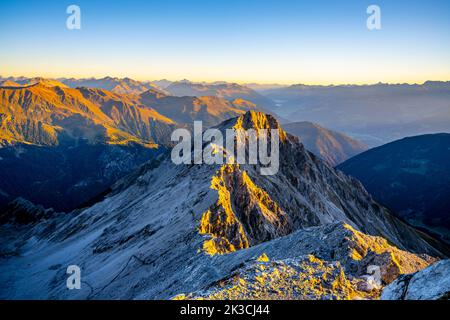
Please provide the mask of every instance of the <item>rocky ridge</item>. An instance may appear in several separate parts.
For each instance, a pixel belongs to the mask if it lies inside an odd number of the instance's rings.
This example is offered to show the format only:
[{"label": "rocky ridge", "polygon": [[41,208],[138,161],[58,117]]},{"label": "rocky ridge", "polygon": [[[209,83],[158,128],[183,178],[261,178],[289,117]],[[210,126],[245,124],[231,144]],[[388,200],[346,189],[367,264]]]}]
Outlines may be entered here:
[{"label": "rocky ridge", "polygon": [[[237,118],[226,121],[218,127],[222,130],[235,127],[261,129],[265,128],[278,129],[280,133],[280,170],[274,176],[261,176],[260,165],[176,165],[171,162],[169,154],[163,154],[134,173],[115,184],[110,194],[90,208],[35,224],[15,237],[7,238],[11,225],[2,225],[1,241],[15,247],[15,254],[0,263],[0,297],[19,298],[98,299],[166,299],[182,294],[206,289],[264,254],[274,261],[298,258],[299,268],[294,268],[297,274],[304,274],[303,256],[313,255],[327,266],[338,261],[348,280],[353,281],[351,277],[364,281],[369,265],[379,265],[384,286],[400,274],[418,271],[434,261],[430,256],[442,256],[441,252],[435,248],[416,230],[392,216],[388,210],[374,201],[359,182],[334,169],[306,150],[296,138],[285,133],[273,117],[252,111]],[[65,289],[65,266],[77,263],[83,270],[83,288],[74,292]],[[352,290],[370,290],[366,283]],[[339,271],[337,267],[332,270],[324,267],[323,273]],[[27,272],[26,265],[32,265],[32,273]],[[345,299],[348,295],[336,295]]]}]

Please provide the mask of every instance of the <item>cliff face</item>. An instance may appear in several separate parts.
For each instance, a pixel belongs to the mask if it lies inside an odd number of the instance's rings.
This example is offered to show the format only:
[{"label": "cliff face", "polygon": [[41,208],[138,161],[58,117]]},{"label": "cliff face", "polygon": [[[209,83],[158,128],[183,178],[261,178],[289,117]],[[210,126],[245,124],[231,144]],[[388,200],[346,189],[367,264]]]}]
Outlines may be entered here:
[{"label": "cliff face", "polygon": [[220,168],[217,175],[213,176],[211,188],[217,191],[218,201],[205,212],[202,216],[199,233],[211,235],[211,239],[204,243],[205,251],[211,254],[232,252],[241,249],[288,234],[292,231],[292,224],[289,217],[265,191],[254,184],[246,172],[238,169],[234,166],[227,165]]},{"label": "cliff face", "polygon": [[[310,255],[324,261],[324,266],[339,261],[346,276],[364,280],[368,265],[375,264],[381,268],[384,283],[388,283],[400,274],[416,271],[433,262],[432,258],[406,252],[425,253],[435,256],[441,253],[430,245],[412,228],[393,217],[387,210],[374,201],[359,182],[330,167],[321,160],[305,150],[296,138],[284,133],[274,118],[261,113],[249,112],[242,116],[225,122],[217,128],[278,129],[280,134],[280,167],[277,174],[268,177],[260,174],[260,165],[174,165],[166,154],[143,166],[140,170],[116,183],[111,192],[104,200],[83,211],[40,222],[15,237],[8,238],[11,225],[2,225],[2,243],[9,243],[9,257],[0,267],[1,297],[68,298],[94,299],[103,298],[170,298],[182,293],[196,292],[210,287],[214,282],[225,278],[245,264],[265,253],[273,260],[282,260]],[[83,290],[69,291],[60,285],[65,282],[65,266],[76,263],[83,269]],[[339,274],[341,270],[337,267],[322,267],[321,272],[336,274],[345,288],[349,285]],[[287,269],[303,274],[304,267],[300,259],[300,269],[287,263]],[[33,264],[33,272],[28,275],[23,266]],[[350,297],[346,292],[342,297]]]}]

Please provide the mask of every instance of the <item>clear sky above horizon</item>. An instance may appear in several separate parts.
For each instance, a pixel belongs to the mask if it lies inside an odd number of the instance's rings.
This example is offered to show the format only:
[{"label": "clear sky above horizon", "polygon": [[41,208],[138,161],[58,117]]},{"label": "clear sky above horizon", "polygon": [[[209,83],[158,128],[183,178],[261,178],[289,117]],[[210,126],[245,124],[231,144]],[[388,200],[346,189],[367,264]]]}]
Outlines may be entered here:
[{"label": "clear sky above horizon", "polygon": [[[341,83],[410,82],[423,82],[427,80],[450,80],[450,1],[444,0],[374,0],[316,1],[258,0],[146,0],[110,1],[94,0],[50,1],[0,1],[0,76],[91,77],[116,76],[147,80],[166,78],[172,80],[187,79],[195,81],[220,81],[274,83],[336,84]],[[367,8],[372,3],[381,7],[382,29],[371,31],[366,28]],[[76,3],[81,9],[81,30],[66,29],[67,6]]]}]

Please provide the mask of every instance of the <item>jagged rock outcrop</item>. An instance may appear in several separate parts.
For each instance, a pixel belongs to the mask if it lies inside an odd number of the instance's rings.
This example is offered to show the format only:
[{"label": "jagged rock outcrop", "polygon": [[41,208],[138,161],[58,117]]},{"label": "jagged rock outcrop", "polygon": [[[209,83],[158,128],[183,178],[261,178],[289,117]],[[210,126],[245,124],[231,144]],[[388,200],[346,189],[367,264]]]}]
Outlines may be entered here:
[{"label": "jagged rock outcrop", "polygon": [[260,176],[261,164],[236,166],[235,171],[245,171],[255,184],[265,191],[272,199],[276,199],[277,205],[286,212],[290,220],[292,230],[312,226],[340,221],[347,223],[368,234],[382,236],[400,248],[432,254],[439,255],[438,251],[433,249],[416,230],[410,227],[394,216],[387,209],[376,203],[363,187],[360,182],[337,171],[306,150],[296,137],[286,134],[277,121],[272,116],[257,112],[250,111],[246,115],[226,121],[217,128],[224,130],[231,128],[248,130],[278,129],[280,140],[280,165],[279,172],[272,176]]},{"label": "jagged rock outcrop", "polygon": [[213,178],[211,188],[218,191],[218,201],[203,214],[199,229],[199,233],[209,235],[213,238],[204,242],[204,250],[211,254],[230,252],[241,249],[288,234],[292,231],[292,225],[288,216],[270,197],[266,192],[254,184],[245,171],[236,170],[236,166],[224,165]]},{"label": "jagged rock outcrop", "polygon": [[[400,275],[413,273],[426,267],[437,260],[425,255],[417,255],[401,250],[388,244],[385,239],[366,235],[341,222],[297,231],[289,235],[240,251],[223,256],[223,261],[219,262],[220,268],[229,267],[232,273],[213,283],[204,289],[197,292],[183,294],[175,298],[195,299],[200,298],[213,299],[217,298],[226,299],[230,298],[247,299],[265,298],[274,299],[278,292],[280,298],[311,299],[319,298],[324,299],[377,299],[381,292],[381,288],[391,282]],[[298,274],[290,272],[283,274],[279,273],[281,269],[292,271],[293,264],[286,261],[292,262],[298,266],[299,260],[305,267],[305,260],[308,266],[306,270],[311,282],[307,285],[297,281]],[[254,272],[261,265],[271,270],[268,275],[264,276],[264,270],[260,271],[258,275],[268,279],[270,288],[278,288],[272,293],[263,289]],[[334,294],[329,295],[330,284],[334,283],[335,277],[323,279],[323,275],[331,270],[332,275],[342,271],[343,275],[335,287]],[[236,265],[224,259],[234,260],[238,257],[244,261],[244,265]],[[245,282],[239,282],[240,277],[245,277]],[[304,259],[306,255],[312,255],[313,258]],[[312,270],[320,265],[316,273]],[[277,275],[279,277],[273,277],[273,269]],[[255,262],[256,257],[264,257],[259,259]],[[318,288],[326,289],[321,292]]]},{"label": "jagged rock outcrop", "polygon": [[397,280],[385,288],[381,296],[381,299],[386,300],[450,300],[450,260],[445,260],[439,261],[424,269],[413,274],[408,274],[400,276]]},{"label": "jagged rock outcrop", "polygon": [[[39,242],[32,238],[33,230],[9,240],[10,245],[15,245],[20,255],[6,259],[0,264],[0,298],[51,298],[106,299],[110,298],[131,299],[167,299],[179,294],[203,290],[265,253],[274,261],[296,258],[310,254],[327,263],[339,261],[346,275],[365,281],[368,266],[378,263],[383,280],[386,284],[399,274],[415,272],[427,266],[434,259],[405,251],[441,255],[412,228],[392,216],[387,209],[376,203],[357,181],[332,168],[304,149],[296,138],[284,133],[274,118],[260,113],[249,112],[238,118],[226,121],[219,128],[278,129],[280,134],[280,165],[278,173],[271,176],[260,175],[261,164],[251,165],[175,165],[168,154],[163,154],[116,184],[106,198],[89,208],[70,217],[60,217],[35,225],[35,230],[54,230],[50,233],[40,233]],[[83,289],[70,291],[65,289],[65,266],[76,263],[83,269]],[[218,238],[224,245],[219,252],[205,252],[205,243]],[[33,272],[26,272],[28,265],[32,265]]]},{"label": "jagged rock outcrop", "polygon": [[339,262],[329,263],[310,255],[305,257],[274,261],[255,261],[239,269],[227,278],[221,280],[204,290],[186,295],[179,295],[173,298],[177,300],[192,299],[223,300],[336,300],[369,299],[376,295],[375,291],[371,294],[357,289],[356,280],[351,281],[346,276]]}]

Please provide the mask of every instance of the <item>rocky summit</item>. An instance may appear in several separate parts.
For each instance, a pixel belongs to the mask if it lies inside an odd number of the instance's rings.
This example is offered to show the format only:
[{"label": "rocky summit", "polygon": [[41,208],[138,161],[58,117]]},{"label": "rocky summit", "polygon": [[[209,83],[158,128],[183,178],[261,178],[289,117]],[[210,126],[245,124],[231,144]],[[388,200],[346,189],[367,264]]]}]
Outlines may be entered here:
[{"label": "rocky summit", "polygon": [[[423,269],[445,255],[437,241],[413,228],[392,215],[390,211],[372,199],[360,182],[336,170],[306,150],[297,138],[286,133],[272,116],[250,110],[243,115],[226,121],[216,127],[222,130],[233,128],[252,129],[278,129],[280,133],[280,166],[277,174],[270,176],[259,175],[261,164],[174,165],[167,151],[115,184],[109,194],[88,208],[61,215],[54,215],[26,225],[19,225],[12,222],[1,225],[0,298],[109,299],[162,299],[190,297],[224,298],[275,298],[274,290],[280,297],[298,299],[355,299],[378,298],[382,288],[403,274],[409,274]],[[82,270],[82,290],[66,290],[66,267],[77,264]],[[262,290],[262,282],[268,286]]]}]

